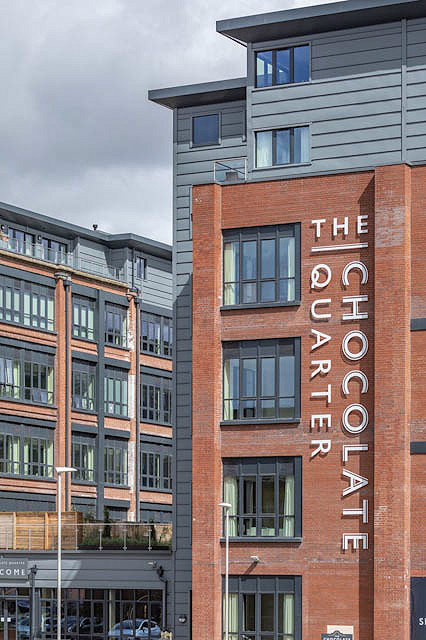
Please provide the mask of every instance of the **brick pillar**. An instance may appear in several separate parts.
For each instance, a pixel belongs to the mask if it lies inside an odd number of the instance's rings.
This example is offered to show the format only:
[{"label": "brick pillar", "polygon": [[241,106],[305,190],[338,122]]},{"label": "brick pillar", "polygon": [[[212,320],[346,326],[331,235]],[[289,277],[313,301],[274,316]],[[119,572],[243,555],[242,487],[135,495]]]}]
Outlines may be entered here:
[{"label": "brick pillar", "polygon": [[222,635],[221,608],[221,556],[220,539],[222,527],[220,502],[222,501],[220,447],[221,389],[221,354],[220,317],[217,303],[221,294],[221,188],[215,185],[193,188],[193,236],[194,246],[193,261],[194,265],[193,286],[193,349],[192,404],[193,430],[192,559],[193,576],[192,595],[192,621],[193,637],[199,640],[219,640]]},{"label": "brick pillar", "polygon": [[138,344],[136,326],[136,318],[137,308],[135,304],[135,296],[129,294],[128,331],[128,342],[130,351],[129,390],[129,398],[130,436],[128,444],[128,463],[129,483],[130,489],[129,493],[130,501],[130,506],[128,514],[128,521],[137,521],[137,511],[139,508],[139,502],[137,494],[137,488],[138,484],[136,474],[140,472],[137,457],[139,449],[137,446],[137,421],[139,416],[136,415],[136,402],[137,390],[136,385],[139,378],[136,374],[136,365]]},{"label": "brick pillar", "polygon": [[374,640],[408,640],[410,633],[410,393],[410,311],[411,263],[410,240],[411,194],[411,169],[404,165],[376,168],[375,179],[375,376],[374,384],[375,420],[374,449],[375,453],[374,566]]}]

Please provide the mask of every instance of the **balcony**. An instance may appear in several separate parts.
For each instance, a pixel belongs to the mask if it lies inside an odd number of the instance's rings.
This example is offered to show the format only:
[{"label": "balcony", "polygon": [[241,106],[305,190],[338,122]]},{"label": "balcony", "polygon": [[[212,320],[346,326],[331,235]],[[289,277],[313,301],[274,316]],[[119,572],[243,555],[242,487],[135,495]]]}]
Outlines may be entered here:
[{"label": "balcony", "polygon": [[215,161],[213,169],[214,175],[214,182],[221,184],[229,184],[241,182],[245,182],[247,179],[247,158],[235,158],[233,159],[229,159],[222,161]]},{"label": "balcony", "polygon": [[47,248],[41,244],[25,242],[20,239],[10,238],[3,234],[0,238],[0,249],[25,256],[52,263],[56,265],[62,265],[66,266],[95,275],[123,282],[125,282],[124,269],[106,264],[100,264],[85,257],[84,259],[78,258],[71,253],[67,253],[64,251]]},{"label": "balcony", "polygon": [[[71,551],[89,551],[118,550],[122,551],[145,550],[149,551],[170,550],[172,542],[172,524],[149,524],[129,522],[82,522],[83,517],[81,513],[67,512],[62,514],[62,548],[64,552]],[[0,516],[0,552],[9,551],[42,551],[51,552],[57,550],[57,514],[53,512],[2,512]]]}]

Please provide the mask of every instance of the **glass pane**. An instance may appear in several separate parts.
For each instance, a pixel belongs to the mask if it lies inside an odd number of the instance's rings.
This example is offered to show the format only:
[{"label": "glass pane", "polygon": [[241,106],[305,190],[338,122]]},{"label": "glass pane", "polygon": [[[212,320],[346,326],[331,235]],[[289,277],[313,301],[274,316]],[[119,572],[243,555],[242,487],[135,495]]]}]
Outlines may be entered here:
[{"label": "glass pane", "polygon": [[276,164],[287,164],[291,162],[290,149],[290,129],[284,129],[282,130],[278,130],[275,132],[276,138]]},{"label": "glass pane", "polygon": [[295,409],[295,402],[294,398],[280,398],[279,403],[279,417],[284,418],[290,418],[294,417]]},{"label": "glass pane", "polygon": [[261,396],[275,396],[275,360],[274,356],[269,358],[261,358]]},{"label": "glass pane", "polygon": [[256,631],[256,615],[255,598],[255,594],[243,594],[243,632],[252,632]]},{"label": "glass pane", "polygon": [[272,131],[263,131],[256,133],[256,167],[260,168],[272,166]]},{"label": "glass pane", "polygon": [[197,145],[218,144],[219,142],[219,114],[210,114],[212,115],[197,116],[193,118],[193,144]]},{"label": "glass pane", "polygon": [[272,59],[273,55],[272,51],[264,51],[256,54],[256,86],[261,87],[272,86]]},{"label": "glass pane", "polygon": [[224,305],[235,304],[239,303],[238,296],[238,287],[234,284],[228,284],[231,283],[235,283],[239,281],[239,242],[227,242],[224,246]]},{"label": "glass pane", "polygon": [[262,478],[262,514],[275,514],[275,493],[274,489],[275,485],[275,481],[274,476],[267,476]]},{"label": "glass pane", "polygon": [[275,416],[275,399],[269,399],[267,400],[261,400],[261,417],[268,418],[274,418]]},{"label": "glass pane", "polygon": [[256,303],[257,301],[256,288],[257,287],[256,283],[245,283],[242,287],[242,302],[245,303]]},{"label": "glass pane", "polygon": [[281,237],[279,240],[279,273],[281,278],[291,278],[295,277],[295,237]]},{"label": "glass pane", "polygon": [[294,635],[294,594],[286,594],[280,593],[278,596],[278,628],[279,634],[284,634],[290,636]]},{"label": "glass pane", "polygon": [[256,479],[251,477],[245,477],[242,479],[243,485],[243,514],[256,514]]},{"label": "glass pane", "polygon": [[310,48],[308,44],[304,46],[296,47],[294,49],[294,82],[305,82],[309,81],[310,77]]},{"label": "glass pane", "polygon": [[276,298],[275,292],[276,286],[275,281],[269,281],[267,282],[262,282],[260,286],[261,296],[261,302],[274,302]]},{"label": "glass pane", "polygon": [[290,67],[290,49],[284,50],[276,50],[276,59],[275,82],[277,84],[285,84],[291,82]]},{"label": "glass pane", "polygon": [[251,241],[247,241],[242,243],[242,276],[243,280],[255,280],[257,271],[257,256],[256,254],[257,244],[255,240]]},{"label": "glass pane", "polygon": [[256,359],[243,359],[242,362],[243,367],[242,372],[242,397],[252,397],[256,396]]},{"label": "glass pane", "polygon": [[295,388],[295,356],[280,356],[279,361],[280,372],[279,387],[279,395],[281,398],[294,396]]},{"label": "glass pane", "polygon": [[245,419],[248,418],[255,418],[256,416],[256,400],[245,400],[241,402],[241,417]]},{"label": "glass pane", "polygon": [[293,162],[298,163],[309,162],[309,127],[295,127],[294,130],[294,153]]},{"label": "glass pane", "polygon": [[261,594],[261,631],[274,632],[274,594]]},{"label": "glass pane", "polygon": [[261,241],[261,278],[264,279],[275,278],[275,239],[266,239]]}]

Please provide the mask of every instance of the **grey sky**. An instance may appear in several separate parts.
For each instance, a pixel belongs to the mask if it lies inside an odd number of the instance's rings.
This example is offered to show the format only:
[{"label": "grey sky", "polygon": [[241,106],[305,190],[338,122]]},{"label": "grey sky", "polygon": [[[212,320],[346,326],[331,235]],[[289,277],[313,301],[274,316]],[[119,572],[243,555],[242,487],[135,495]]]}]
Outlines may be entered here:
[{"label": "grey sky", "polygon": [[148,89],[245,75],[245,48],[215,33],[215,20],[313,4],[324,4],[327,0],[233,0],[227,4],[206,0],[0,0],[0,71],[3,87],[0,109],[0,200],[87,226],[95,222],[105,231],[119,232],[132,231],[167,242],[171,242],[171,112],[149,103],[146,98]]}]

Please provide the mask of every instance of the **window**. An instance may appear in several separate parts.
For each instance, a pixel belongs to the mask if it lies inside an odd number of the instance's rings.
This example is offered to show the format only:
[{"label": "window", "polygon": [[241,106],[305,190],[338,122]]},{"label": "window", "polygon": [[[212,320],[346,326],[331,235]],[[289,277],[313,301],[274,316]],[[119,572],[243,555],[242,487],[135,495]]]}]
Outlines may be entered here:
[{"label": "window", "polygon": [[245,341],[238,343],[226,343],[223,348],[223,417],[225,421],[242,420],[264,420],[273,419],[285,421],[299,418],[300,411],[300,339],[279,339],[277,340]]},{"label": "window", "polygon": [[25,255],[33,256],[35,252],[34,250],[35,246],[35,237],[33,234],[9,227],[2,237],[2,245],[5,244],[7,249]]},{"label": "window", "polygon": [[135,259],[135,266],[136,278],[141,279],[143,279],[142,280],[146,278],[146,259],[138,255]]},{"label": "window", "polygon": [[[154,509],[146,508],[141,505],[141,523],[149,523],[170,524],[172,521],[172,514],[171,510]],[[152,504],[148,506],[153,506]]]},{"label": "window", "polygon": [[245,459],[224,459],[223,470],[223,490],[224,502],[231,504],[229,523],[229,533],[231,537],[264,537],[293,538],[301,535],[301,458],[247,458]]},{"label": "window", "polygon": [[244,576],[230,576],[229,580],[228,619],[228,628],[229,640],[301,640],[301,576]]},{"label": "window", "polygon": [[25,232],[21,230],[9,227],[2,235],[0,245],[10,250],[24,255],[31,256],[51,262],[63,264],[67,264],[67,252],[68,248],[66,244],[61,242],[37,235]]},{"label": "window", "polygon": [[94,482],[94,473],[95,447],[93,439],[72,435],[72,465],[76,470],[72,477],[74,481],[83,481]]},{"label": "window", "polygon": [[192,120],[192,141],[193,145],[215,145],[219,144],[219,114],[211,114],[207,115],[194,116]]},{"label": "window", "polygon": [[30,476],[53,478],[54,465],[53,452],[53,441],[44,438],[26,437],[24,439],[24,454],[23,458],[24,462],[24,476]]},{"label": "window", "polygon": [[172,489],[172,477],[171,470],[172,456],[166,452],[169,447],[160,447],[150,446],[151,451],[146,451],[143,444],[144,449],[141,453],[141,470],[142,488],[158,490],[165,490],[167,491]]},{"label": "window", "polygon": [[77,409],[91,411],[95,411],[95,392],[96,370],[96,366],[91,364],[79,361],[73,361],[72,368],[72,408]]},{"label": "window", "polygon": [[54,289],[21,280],[0,275],[0,320],[21,324],[34,328],[54,331]]},{"label": "window", "polygon": [[127,443],[116,441],[107,441],[104,451],[104,479],[106,483],[118,485],[128,485],[128,464]]},{"label": "window", "polygon": [[116,305],[107,304],[105,308],[105,343],[121,347],[127,347],[127,309]]},{"label": "window", "polygon": [[304,82],[310,81],[310,45],[303,45],[279,50],[264,51],[256,53],[256,87],[267,87],[275,85]]},{"label": "window", "polygon": [[95,303],[94,301],[89,299],[73,296],[73,312],[72,333],[73,337],[86,339],[89,340],[94,340],[94,325]]},{"label": "window", "polygon": [[147,422],[167,424],[171,424],[172,418],[171,412],[172,386],[172,379],[159,376],[154,376],[146,374],[142,374],[142,422]]},{"label": "window", "polygon": [[128,376],[127,371],[110,367],[106,367],[105,371],[104,388],[104,397],[105,413],[113,415],[123,416],[127,417],[128,413]]},{"label": "window", "polygon": [[20,440],[19,436],[2,433],[0,435],[0,474],[17,475],[21,474],[21,461]]},{"label": "window", "polygon": [[245,304],[282,303],[293,303],[300,299],[300,228],[298,224],[275,227],[261,227],[225,232],[223,240],[223,262],[224,266],[223,275],[223,301],[225,306]]},{"label": "window", "polygon": [[282,129],[276,129],[268,131],[259,131],[255,133],[256,147],[256,168],[261,168],[279,165],[295,164],[306,163],[310,161],[309,144],[309,126],[301,126]]},{"label": "window", "polygon": [[0,396],[4,398],[27,401],[42,404],[53,404],[54,396],[54,357],[47,354],[0,346]]},{"label": "window", "polygon": [[160,356],[172,357],[173,343],[173,326],[171,318],[141,311],[142,321],[141,344],[142,352]]},{"label": "window", "polygon": [[41,238],[41,246],[42,258],[48,261],[57,263],[66,264],[67,260],[67,245],[63,243],[46,238]]}]

